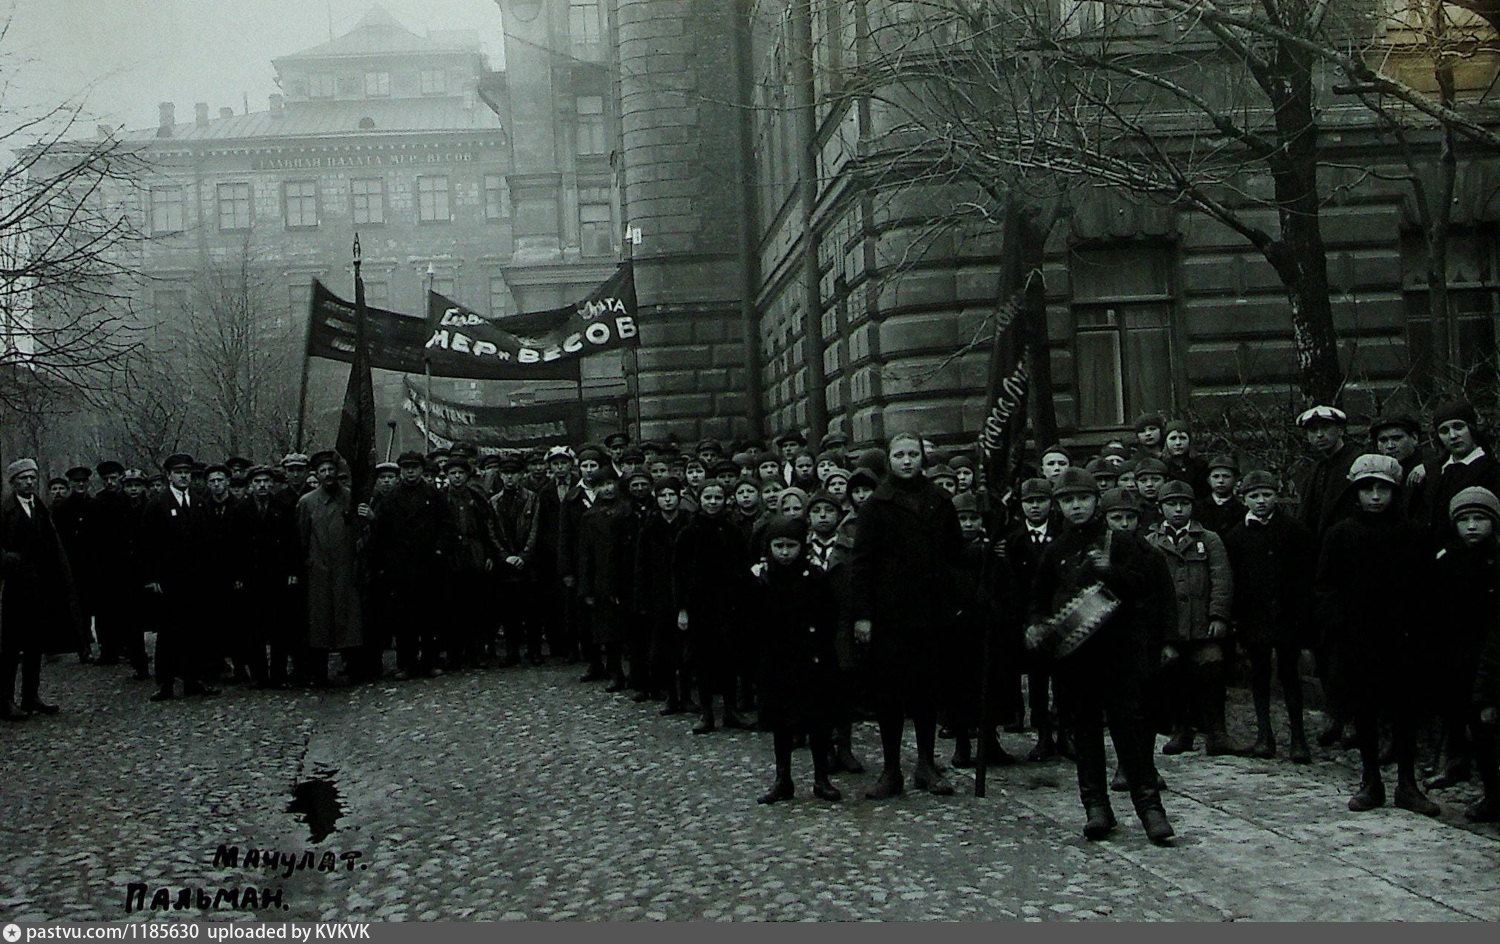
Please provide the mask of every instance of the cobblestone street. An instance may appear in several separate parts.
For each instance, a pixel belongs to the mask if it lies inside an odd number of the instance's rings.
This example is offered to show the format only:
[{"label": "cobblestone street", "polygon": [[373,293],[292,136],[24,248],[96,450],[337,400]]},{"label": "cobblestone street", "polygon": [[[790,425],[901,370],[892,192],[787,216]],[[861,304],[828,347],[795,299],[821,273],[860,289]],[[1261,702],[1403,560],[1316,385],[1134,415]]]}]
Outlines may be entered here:
[{"label": "cobblestone street", "polygon": [[[1175,848],[1151,847],[1119,794],[1120,828],[1110,842],[1085,843],[1072,766],[1062,761],[991,771],[989,798],[975,800],[968,775],[957,776],[958,797],[913,794],[880,804],[861,798],[875,773],[837,778],[847,798],[835,806],[811,798],[808,754],[794,756],[799,798],[769,809],[754,803],[772,773],[769,736],[744,731],[693,737],[686,720],[576,682],[578,666],[472,672],[417,682],[303,693],[227,690],[218,698],[148,704],[149,684],[128,681],[128,671],[65,662],[44,667],[44,694],[62,706],[61,715],[0,728],[0,918],[19,921],[125,918],[132,882],[146,886],[129,917],[144,917],[161,888],[175,902],[182,889],[281,889],[280,902],[214,915],[302,919],[1164,920],[1496,920],[1498,830],[1465,825],[1459,813],[1478,785],[1433,793],[1445,810],[1438,821],[1389,808],[1358,816],[1344,809],[1355,778],[1351,755],[1320,756],[1313,766],[1195,754],[1158,759],[1171,788],[1163,799],[1180,837]],[[870,763],[877,754],[874,725],[856,728],[857,750]],[[278,856],[275,870],[246,861],[251,848]],[[237,847],[239,866],[214,861],[219,846]],[[1004,735],[1007,748],[1024,754],[1026,736]],[[333,829],[315,843],[311,826]]]}]

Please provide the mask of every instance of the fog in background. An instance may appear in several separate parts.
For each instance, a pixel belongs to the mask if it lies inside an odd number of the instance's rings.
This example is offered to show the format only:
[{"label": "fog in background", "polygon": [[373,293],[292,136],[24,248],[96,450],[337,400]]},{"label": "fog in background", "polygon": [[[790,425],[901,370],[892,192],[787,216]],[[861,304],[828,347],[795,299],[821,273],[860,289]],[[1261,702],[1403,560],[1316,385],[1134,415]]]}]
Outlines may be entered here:
[{"label": "fog in background", "polygon": [[[10,22],[0,47],[0,103],[13,127],[16,117],[47,110],[66,100],[84,99],[90,133],[96,121],[138,129],[156,127],[158,102],[175,102],[177,121],[191,120],[194,102],[207,102],[213,115],[226,105],[238,113],[266,110],[268,94],[277,92],[271,60],[327,41],[348,32],[377,0],[0,0],[0,19]],[[495,0],[378,0],[398,23],[421,36],[429,30],[475,30],[493,69],[503,66],[501,15]]]}]

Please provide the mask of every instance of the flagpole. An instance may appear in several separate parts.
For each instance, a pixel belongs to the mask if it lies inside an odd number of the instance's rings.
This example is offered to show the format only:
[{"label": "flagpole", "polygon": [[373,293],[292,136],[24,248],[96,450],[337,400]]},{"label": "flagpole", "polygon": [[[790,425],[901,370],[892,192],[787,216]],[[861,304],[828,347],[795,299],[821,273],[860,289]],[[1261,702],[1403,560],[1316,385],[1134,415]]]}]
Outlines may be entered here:
[{"label": "flagpole", "polygon": [[[430,420],[430,414],[432,398],[432,377],[430,356],[424,350],[425,397],[423,407],[423,455],[428,454],[432,441],[432,428]],[[430,325],[431,319],[431,296],[435,275],[434,265],[429,261],[424,278],[425,285],[424,304],[426,308],[425,313]]]},{"label": "flagpole", "polygon": [[310,354],[313,318],[315,314],[312,310],[312,291],[310,287],[309,292],[309,316],[305,332],[304,355],[301,373],[298,415],[294,451],[299,453],[303,451],[306,404],[310,371]]}]

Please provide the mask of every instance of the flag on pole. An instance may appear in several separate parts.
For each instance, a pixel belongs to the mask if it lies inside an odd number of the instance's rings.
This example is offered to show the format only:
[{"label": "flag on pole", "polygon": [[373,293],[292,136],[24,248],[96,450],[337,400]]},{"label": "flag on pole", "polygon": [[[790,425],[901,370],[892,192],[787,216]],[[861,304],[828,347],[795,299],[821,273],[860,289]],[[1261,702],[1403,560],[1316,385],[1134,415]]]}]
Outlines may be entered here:
[{"label": "flag on pole", "polygon": [[354,248],[355,290],[355,346],[342,411],[337,439],[337,450],[350,466],[352,490],[356,501],[367,500],[373,478],[376,446],[375,415],[371,360],[367,335],[365,287],[362,279],[359,243],[356,236]]}]

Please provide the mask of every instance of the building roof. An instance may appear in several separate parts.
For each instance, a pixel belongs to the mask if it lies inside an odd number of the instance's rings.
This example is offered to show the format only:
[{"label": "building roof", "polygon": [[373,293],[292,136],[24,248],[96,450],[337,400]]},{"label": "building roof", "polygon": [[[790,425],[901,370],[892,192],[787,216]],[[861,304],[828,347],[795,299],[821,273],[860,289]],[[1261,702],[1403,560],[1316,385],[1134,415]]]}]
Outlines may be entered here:
[{"label": "building roof", "polygon": [[350,32],[322,44],[275,59],[272,64],[339,57],[354,57],[409,53],[479,53],[480,45],[477,32],[466,30],[433,31],[422,37],[404,28],[383,7],[376,5],[367,12]]},{"label": "building roof", "polygon": [[[159,141],[163,143],[214,142],[239,140],[296,137],[324,137],[332,135],[370,135],[412,132],[434,133],[443,132],[458,133],[499,130],[502,126],[496,114],[476,97],[471,108],[462,97],[384,99],[295,103],[278,112],[266,111],[213,119],[201,126],[191,119],[174,125],[171,137],[159,139],[156,128],[130,131],[123,135],[124,140],[138,142]],[[368,118],[374,123],[372,128],[361,128],[361,121]]]}]

